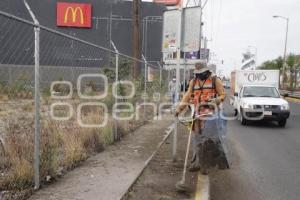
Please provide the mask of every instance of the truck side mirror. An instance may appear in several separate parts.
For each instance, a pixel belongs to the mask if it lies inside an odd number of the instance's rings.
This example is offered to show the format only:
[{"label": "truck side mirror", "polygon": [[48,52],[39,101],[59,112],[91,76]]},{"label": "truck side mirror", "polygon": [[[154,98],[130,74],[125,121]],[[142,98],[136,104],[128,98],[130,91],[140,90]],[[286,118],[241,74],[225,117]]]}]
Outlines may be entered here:
[{"label": "truck side mirror", "polygon": [[282,96],[286,98],[287,97],[289,97],[289,95],[290,94],[286,93]]},{"label": "truck side mirror", "polygon": [[234,94],[235,97],[238,97],[238,93],[236,91]]}]

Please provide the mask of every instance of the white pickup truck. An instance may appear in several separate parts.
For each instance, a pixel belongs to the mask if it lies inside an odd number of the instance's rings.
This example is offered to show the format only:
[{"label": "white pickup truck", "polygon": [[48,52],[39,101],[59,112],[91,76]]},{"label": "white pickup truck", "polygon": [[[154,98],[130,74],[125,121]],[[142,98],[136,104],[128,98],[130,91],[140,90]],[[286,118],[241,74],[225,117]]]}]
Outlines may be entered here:
[{"label": "white pickup truck", "polygon": [[277,121],[280,127],[285,127],[286,122],[290,115],[290,111],[288,102],[280,96],[278,89],[279,79],[279,70],[258,70],[250,71],[238,70],[231,73],[231,92],[230,103],[234,108],[242,125],[246,125],[250,121],[264,120]]}]

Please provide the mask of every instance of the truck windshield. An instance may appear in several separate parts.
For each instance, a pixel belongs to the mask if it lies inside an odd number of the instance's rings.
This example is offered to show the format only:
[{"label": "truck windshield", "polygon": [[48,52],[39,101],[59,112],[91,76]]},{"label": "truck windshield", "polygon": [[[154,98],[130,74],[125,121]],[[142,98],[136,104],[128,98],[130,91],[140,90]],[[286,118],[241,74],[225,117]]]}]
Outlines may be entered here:
[{"label": "truck windshield", "polygon": [[243,97],[266,97],[279,98],[280,96],[276,88],[272,87],[258,87],[254,86],[256,87],[245,87],[243,91]]}]

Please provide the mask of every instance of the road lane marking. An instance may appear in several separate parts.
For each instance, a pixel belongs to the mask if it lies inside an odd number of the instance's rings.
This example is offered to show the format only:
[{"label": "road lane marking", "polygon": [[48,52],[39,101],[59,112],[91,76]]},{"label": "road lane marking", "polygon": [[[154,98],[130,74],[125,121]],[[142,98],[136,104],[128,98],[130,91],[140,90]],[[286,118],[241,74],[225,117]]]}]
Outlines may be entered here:
[{"label": "road lane marking", "polygon": [[195,196],[195,200],[209,200],[210,198],[210,191],[209,176],[205,175],[202,175],[199,171],[198,176],[196,190]]}]

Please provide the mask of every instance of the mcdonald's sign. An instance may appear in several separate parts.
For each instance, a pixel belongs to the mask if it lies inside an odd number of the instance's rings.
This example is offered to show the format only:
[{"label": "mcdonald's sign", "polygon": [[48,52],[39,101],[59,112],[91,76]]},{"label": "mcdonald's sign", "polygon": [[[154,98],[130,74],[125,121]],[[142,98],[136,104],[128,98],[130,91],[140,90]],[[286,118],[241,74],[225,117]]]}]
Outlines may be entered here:
[{"label": "mcdonald's sign", "polygon": [[78,27],[80,27],[91,28],[92,12],[92,8],[91,4],[68,3],[63,2],[58,2],[57,5],[57,26]]}]

